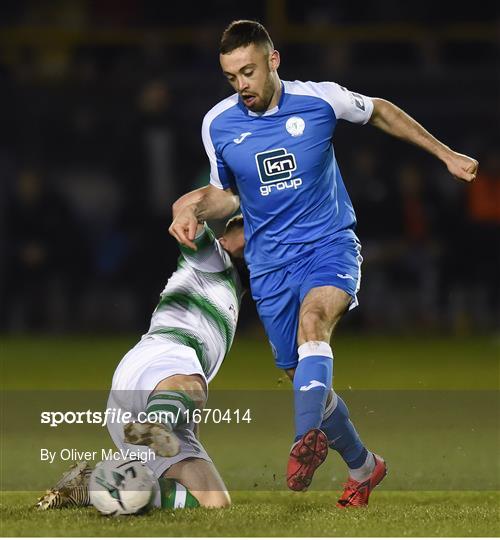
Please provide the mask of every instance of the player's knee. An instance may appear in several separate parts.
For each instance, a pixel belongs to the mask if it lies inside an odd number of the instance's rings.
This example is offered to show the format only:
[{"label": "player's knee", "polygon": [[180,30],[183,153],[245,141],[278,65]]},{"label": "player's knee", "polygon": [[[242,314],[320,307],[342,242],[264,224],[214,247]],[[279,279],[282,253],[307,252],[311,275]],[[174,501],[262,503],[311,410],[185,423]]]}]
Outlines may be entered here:
[{"label": "player's knee", "polygon": [[193,401],[197,408],[203,408],[206,402],[207,397],[205,381],[198,375],[175,375],[162,380],[155,388],[153,393],[157,393],[163,391],[168,390],[186,393]]},{"label": "player's knee", "polygon": [[186,386],[184,390],[191,398],[194,402],[197,408],[204,408],[207,398],[205,386],[200,380],[196,380],[196,379],[189,382]]},{"label": "player's knee", "polygon": [[202,507],[211,508],[227,508],[231,506],[231,499],[229,493],[226,491],[204,491],[197,494],[198,501]]},{"label": "player's knee", "polygon": [[329,341],[329,336],[327,335],[329,327],[325,311],[318,308],[313,308],[304,312],[301,316],[299,323],[299,334],[304,342],[314,340]]}]

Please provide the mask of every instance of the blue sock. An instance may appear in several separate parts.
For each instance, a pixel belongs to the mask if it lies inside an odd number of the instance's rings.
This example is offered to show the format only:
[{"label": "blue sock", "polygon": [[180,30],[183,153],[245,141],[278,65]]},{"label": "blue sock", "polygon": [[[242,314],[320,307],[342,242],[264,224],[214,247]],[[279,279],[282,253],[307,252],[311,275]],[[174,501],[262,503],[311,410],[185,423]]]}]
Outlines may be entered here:
[{"label": "blue sock", "polygon": [[[327,418],[322,421],[320,429],[327,435],[330,447],[338,452],[350,469],[356,469],[360,467],[365,463],[368,453],[353,425],[349,418],[349,412],[345,403],[342,398],[333,392],[333,399],[325,412]],[[329,414],[330,409],[334,411]]]},{"label": "blue sock", "polygon": [[295,407],[295,441],[299,440],[309,429],[319,428],[324,414],[326,402],[332,384],[333,364],[333,353],[328,343],[312,341],[299,346],[299,362],[296,369],[293,382]]}]

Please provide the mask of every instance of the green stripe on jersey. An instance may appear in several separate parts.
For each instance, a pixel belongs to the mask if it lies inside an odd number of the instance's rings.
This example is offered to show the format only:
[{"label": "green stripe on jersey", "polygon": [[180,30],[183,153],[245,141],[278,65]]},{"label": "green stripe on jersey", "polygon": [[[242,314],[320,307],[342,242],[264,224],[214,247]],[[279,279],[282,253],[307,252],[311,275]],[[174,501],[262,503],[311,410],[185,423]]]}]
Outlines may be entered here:
[{"label": "green stripe on jersey", "polygon": [[[150,333],[152,335],[159,335],[179,344],[192,348],[195,352],[204,373],[208,374],[208,361],[206,357],[205,346],[199,337],[195,334],[184,329],[172,327],[167,327],[155,330]],[[160,308],[162,301],[161,301],[157,308]]]},{"label": "green stripe on jersey", "polygon": [[226,353],[232,342],[233,333],[230,319],[208,298],[195,293],[181,292],[172,292],[162,297],[157,307],[158,311],[164,307],[177,304],[186,309],[198,308],[217,328],[223,338],[226,351]]},{"label": "green stripe on jersey", "polygon": [[179,269],[183,268],[188,264],[186,260],[182,254],[180,255],[179,256],[177,262],[177,269]]},{"label": "green stripe on jersey", "polygon": [[236,272],[232,267],[220,272],[207,272],[199,271],[207,281],[225,286],[231,291],[234,297],[237,304],[240,305],[241,299],[241,294],[238,290],[237,281],[239,279],[236,274]]}]

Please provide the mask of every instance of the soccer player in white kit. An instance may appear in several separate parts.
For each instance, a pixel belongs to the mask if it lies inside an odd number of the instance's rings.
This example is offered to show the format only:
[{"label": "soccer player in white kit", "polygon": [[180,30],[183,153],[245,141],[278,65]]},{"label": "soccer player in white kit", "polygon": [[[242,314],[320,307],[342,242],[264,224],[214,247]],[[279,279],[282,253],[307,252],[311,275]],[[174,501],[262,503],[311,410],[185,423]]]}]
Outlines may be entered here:
[{"label": "soccer player in white kit", "polygon": [[[238,216],[228,221],[223,236],[217,240],[207,224],[198,224],[195,240],[197,251],[182,246],[177,269],[168,280],[152,317],[149,329],[136,346],[123,357],[114,374],[107,407],[132,414],[132,423],[108,423],[108,429],[115,444],[120,450],[138,452],[153,448],[155,455],[145,463],[153,472],[161,485],[154,505],[165,508],[178,507],[225,507],[231,503],[228,491],[210,458],[197,437],[197,430],[190,413],[205,406],[208,383],[214,378],[231,346],[235,334],[243,288],[232,259],[242,259],[244,243],[242,217]],[[39,500],[38,507],[44,509],[66,506],[83,506],[89,504],[87,485],[90,468],[78,463],[55,487]],[[161,422],[140,421],[144,416],[161,418]]]}]

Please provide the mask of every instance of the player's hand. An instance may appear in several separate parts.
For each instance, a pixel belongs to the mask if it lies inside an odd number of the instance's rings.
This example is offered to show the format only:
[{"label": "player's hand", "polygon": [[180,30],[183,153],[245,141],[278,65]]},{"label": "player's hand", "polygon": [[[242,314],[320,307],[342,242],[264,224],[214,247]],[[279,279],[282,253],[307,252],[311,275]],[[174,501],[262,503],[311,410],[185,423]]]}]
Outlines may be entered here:
[{"label": "player's hand", "polygon": [[445,162],[450,173],[457,179],[467,182],[471,182],[475,180],[478,170],[478,161],[463,154],[451,151]]},{"label": "player's hand", "polygon": [[179,212],[169,228],[169,233],[180,243],[196,251],[197,249],[195,244],[193,241],[195,237],[198,224],[198,220],[192,206],[190,205],[185,205]]}]

